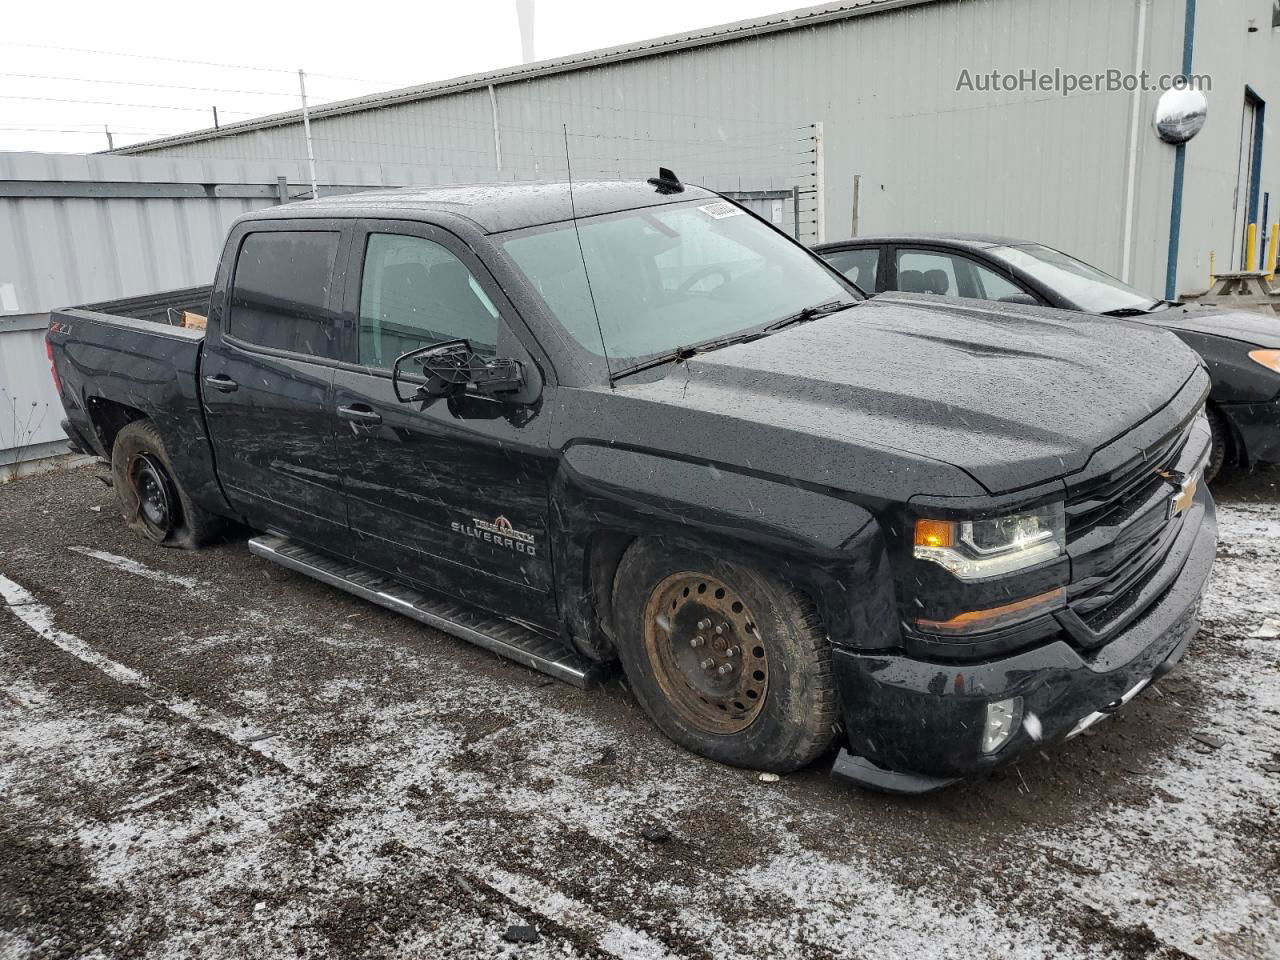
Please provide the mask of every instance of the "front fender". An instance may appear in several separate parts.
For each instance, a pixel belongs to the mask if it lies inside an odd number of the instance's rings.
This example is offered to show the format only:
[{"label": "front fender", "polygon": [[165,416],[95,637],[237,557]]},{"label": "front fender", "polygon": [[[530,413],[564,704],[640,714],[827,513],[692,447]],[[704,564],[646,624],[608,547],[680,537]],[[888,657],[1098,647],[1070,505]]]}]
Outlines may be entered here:
[{"label": "front fender", "polygon": [[814,599],[833,643],[868,648],[893,647],[897,638],[896,606],[884,538],[874,515],[864,506],[812,488],[747,473],[738,468],[709,462],[697,462],[614,445],[582,442],[566,448],[552,488],[552,520],[555,566],[565,612],[573,622],[575,636],[596,638],[588,646],[596,656],[607,656],[609,639],[596,628],[608,615],[599,609],[601,584],[592,584],[591,551],[599,533],[613,538],[660,537],[686,547],[755,566],[790,582]]}]

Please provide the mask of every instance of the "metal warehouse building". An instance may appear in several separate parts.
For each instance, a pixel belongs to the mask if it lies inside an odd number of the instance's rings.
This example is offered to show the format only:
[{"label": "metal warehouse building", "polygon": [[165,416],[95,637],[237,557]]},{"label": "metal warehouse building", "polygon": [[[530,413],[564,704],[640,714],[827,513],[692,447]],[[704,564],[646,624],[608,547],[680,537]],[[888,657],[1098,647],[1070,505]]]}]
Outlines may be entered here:
[{"label": "metal warehouse building", "polygon": [[[567,148],[574,177],[651,175],[661,162],[688,180],[727,190],[796,190],[800,203],[772,211],[809,241],[888,231],[969,230],[1038,239],[1090,260],[1152,292],[1197,290],[1207,285],[1211,251],[1220,271],[1243,264],[1245,223],[1274,221],[1280,208],[1280,153],[1264,149],[1280,100],[1280,0],[864,0],[824,6],[336,103],[312,111],[311,126],[317,161],[414,167],[418,183],[565,177]],[[1200,135],[1181,148],[1162,142],[1152,128],[1159,91],[981,90],[961,78],[1033,70],[1083,75],[1146,72],[1150,78],[1188,73],[1210,77],[1208,121]],[[117,153],[231,160],[297,161],[307,156],[300,115],[296,112],[132,146]]]}]

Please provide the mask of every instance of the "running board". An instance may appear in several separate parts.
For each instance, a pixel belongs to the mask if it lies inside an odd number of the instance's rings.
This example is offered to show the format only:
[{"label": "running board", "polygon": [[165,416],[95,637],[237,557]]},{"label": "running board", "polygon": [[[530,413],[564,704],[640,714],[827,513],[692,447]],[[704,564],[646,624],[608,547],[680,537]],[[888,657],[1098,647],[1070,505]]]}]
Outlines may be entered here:
[{"label": "running board", "polygon": [[407,616],[526,666],[584,689],[597,685],[608,672],[606,667],[581,658],[558,642],[517,624],[483,612],[459,602],[422,593],[356,564],[331,557],[285,538],[273,535],[261,535],[248,540],[251,553]]}]

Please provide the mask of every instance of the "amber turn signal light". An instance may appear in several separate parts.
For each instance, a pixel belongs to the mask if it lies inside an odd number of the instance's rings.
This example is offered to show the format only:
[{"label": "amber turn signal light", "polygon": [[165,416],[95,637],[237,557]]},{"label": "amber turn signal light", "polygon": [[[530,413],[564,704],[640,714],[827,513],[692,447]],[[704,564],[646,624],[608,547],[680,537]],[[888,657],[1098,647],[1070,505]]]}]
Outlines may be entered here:
[{"label": "amber turn signal light", "polygon": [[947,620],[916,619],[915,624],[923,630],[941,634],[958,634],[973,633],[992,629],[1025,620],[1062,604],[1065,598],[1065,589],[1060,587],[1035,596],[996,607],[982,610],[967,611]]},{"label": "amber turn signal light", "polygon": [[944,548],[955,546],[955,524],[949,521],[945,521],[929,519],[918,519],[915,526],[914,545],[920,547]]},{"label": "amber turn signal light", "polygon": [[1280,374],[1280,350],[1274,349],[1260,349],[1249,352],[1248,356],[1256,362]]}]

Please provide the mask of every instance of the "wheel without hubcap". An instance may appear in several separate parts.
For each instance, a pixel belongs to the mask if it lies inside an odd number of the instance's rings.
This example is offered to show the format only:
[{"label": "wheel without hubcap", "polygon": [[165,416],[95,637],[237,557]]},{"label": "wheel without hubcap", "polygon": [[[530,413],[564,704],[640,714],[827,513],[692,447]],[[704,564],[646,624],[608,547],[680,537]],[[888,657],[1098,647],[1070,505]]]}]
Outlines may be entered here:
[{"label": "wheel without hubcap", "polygon": [[157,542],[163,542],[173,530],[175,523],[174,496],[171,484],[163,467],[153,455],[144,453],[135,457],[130,465],[129,474],[138,502],[138,511],[148,535]]},{"label": "wheel without hubcap", "polygon": [[747,729],[761,712],[768,690],[768,657],[754,614],[730,587],[715,577],[693,572],[680,572],[667,577],[650,593],[644,614],[644,645],[656,679],[670,705],[687,724],[709,733],[731,735]]}]

